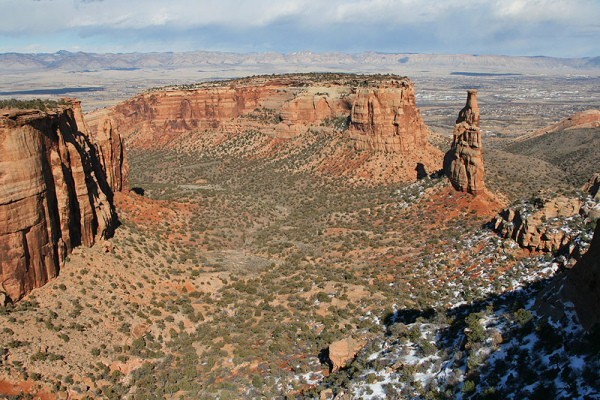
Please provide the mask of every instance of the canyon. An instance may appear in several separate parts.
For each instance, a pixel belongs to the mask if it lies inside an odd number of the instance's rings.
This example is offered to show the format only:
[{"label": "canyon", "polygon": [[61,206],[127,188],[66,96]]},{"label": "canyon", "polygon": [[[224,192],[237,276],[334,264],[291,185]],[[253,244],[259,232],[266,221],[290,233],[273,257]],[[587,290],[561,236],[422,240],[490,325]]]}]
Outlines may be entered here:
[{"label": "canyon", "polygon": [[[118,223],[113,198],[115,192],[128,190],[128,166],[121,132],[132,148],[173,148],[179,146],[181,138],[189,135],[220,136],[234,136],[244,130],[266,130],[273,140],[288,140],[316,128],[325,128],[340,136],[342,130],[349,127],[348,136],[356,151],[370,153],[392,153],[409,170],[391,180],[414,180],[416,171],[426,177],[426,167],[433,171],[441,153],[428,142],[429,130],[416,107],[414,87],[408,78],[388,77],[376,79],[358,76],[334,75],[316,83],[298,76],[248,79],[184,90],[162,90],[142,95],[114,107],[83,116],[80,101],[68,98],[62,108],[45,113],[37,111],[8,111],[3,114],[2,125],[2,179],[3,197],[0,210],[4,228],[2,235],[2,290],[11,299],[17,300],[57,275],[73,248],[81,244],[88,246],[111,236]],[[476,98],[466,101],[476,107]],[[367,86],[357,89],[352,84]]]},{"label": "canyon", "polygon": [[[586,306],[597,301],[594,262],[598,241],[592,232],[597,213],[597,175],[582,189],[556,173],[561,191],[550,181],[534,182],[545,190],[530,199],[523,194],[537,188],[519,166],[542,165],[541,157],[559,152],[556,143],[551,153],[544,147],[561,129],[521,142],[532,155],[520,155],[522,147],[488,130],[491,92],[468,90],[466,104],[455,118],[467,88],[457,83],[445,136],[424,122],[438,112],[422,106],[414,83],[404,76],[311,73],[252,77],[150,89],[130,99],[83,115],[76,99],[48,111],[2,110],[2,161],[16,159],[0,175],[10,188],[31,187],[36,206],[16,211],[29,219],[16,228],[32,253],[51,254],[57,262],[38,274],[36,264],[22,264],[15,247],[1,262],[10,300],[0,314],[1,394],[9,382],[17,384],[11,390],[63,398],[309,398],[410,398],[424,395],[472,398],[486,394],[550,397],[569,379],[568,393],[593,394],[597,357],[575,351],[590,345],[596,316],[585,314]],[[539,291],[566,278],[572,287],[559,318],[533,307]],[[588,148],[596,126],[576,127],[578,148]],[[545,162],[559,172],[566,164],[563,158]],[[36,161],[22,170],[15,166],[29,155]],[[578,162],[585,164],[597,154],[584,152]],[[3,209],[7,221],[17,221],[11,208]],[[518,369],[532,364],[529,376]],[[10,207],[19,201],[0,201]],[[530,363],[520,362],[527,352]]]}]

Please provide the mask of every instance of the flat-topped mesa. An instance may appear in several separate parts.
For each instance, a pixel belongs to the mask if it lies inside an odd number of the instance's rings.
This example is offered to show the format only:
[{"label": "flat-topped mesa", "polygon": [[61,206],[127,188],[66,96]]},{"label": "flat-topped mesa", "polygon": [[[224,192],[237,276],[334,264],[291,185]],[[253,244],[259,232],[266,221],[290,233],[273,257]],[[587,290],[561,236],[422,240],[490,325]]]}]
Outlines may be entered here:
[{"label": "flat-topped mesa", "polygon": [[482,133],[479,126],[480,114],[477,99],[477,90],[473,89],[467,91],[467,99],[465,107],[460,111],[457,119],[453,134],[453,142],[450,151],[446,153],[444,161],[444,169],[452,184],[456,190],[470,193],[477,196],[485,191],[484,174],[484,166],[482,150]]},{"label": "flat-topped mesa", "polygon": [[371,87],[358,89],[352,108],[350,130],[350,135],[355,142],[355,148],[362,150],[371,150],[407,154],[417,148],[422,148],[428,145],[429,130],[425,124],[416,105],[414,84],[407,79],[394,80],[375,88]]},{"label": "flat-topped mesa", "polygon": [[317,78],[309,74],[296,76],[258,77],[196,85],[187,89],[167,89],[148,92],[108,109],[95,111],[86,117],[93,133],[97,131],[105,119],[111,119],[113,128],[117,128],[133,147],[156,147],[173,146],[190,132],[200,136],[207,132],[223,132],[234,133],[246,130],[257,130],[277,138],[291,138],[306,132],[311,128],[337,125],[344,126],[346,117],[351,116],[350,135],[357,149],[407,153],[416,148],[421,149],[428,145],[429,130],[424,123],[416,106],[414,86],[410,79],[397,76],[360,76],[339,74]]},{"label": "flat-topped mesa", "polygon": [[111,236],[116,224],[116,216],[112,202],[112,190],[98,156],[108,151],[102,144],[93,143],[85,131],[79,103],[75,101],[68,105],[46,112],[35,110],[8,110],[0,114],[0,290],[14,300],[19,299],[33,289],[41,286],[57,275],[67,256],[73,248],[81,244],[91,246],[99,239]]},{"label": "flat-topped mesa", "polygon": [[[85,116],[93,136],[102,136],[102,132],[118,131],[131,149],[173,149],[196,152],[216,147],[229,154],[238,153],[241,146],[255,157],[289,156],[301,146],[315,150],[299,164],[294,163],[294,168],[309,169],[318,174],[346,176],[360,183],[412,181],[438,169],[444,155],[428,142],[429,131],[416,107],[414,85],[408,78],[395,75],[316,74],[247,77],[229,81],[209,82],[152,90],[110,108],[95,111]],[[247,140],[237,142],[237,138],[246,136]]]}]

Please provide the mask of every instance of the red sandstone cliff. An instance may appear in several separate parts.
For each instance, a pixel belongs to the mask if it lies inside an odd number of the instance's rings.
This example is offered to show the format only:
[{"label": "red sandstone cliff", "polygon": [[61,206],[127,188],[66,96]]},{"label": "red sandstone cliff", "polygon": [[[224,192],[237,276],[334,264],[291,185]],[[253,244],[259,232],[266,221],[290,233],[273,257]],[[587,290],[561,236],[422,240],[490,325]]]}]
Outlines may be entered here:
[{"label": "red sandstone cliff", "polygon": [[[113,169],[122,164],[122,149],[110,141],[120,141],[116,136],[93,143],[86,133],[79,103],[74,101],[71,106],[47,112],[33,110],[4,110],[0,115],[0,276],[1,288],[11,299],[19,299],[34,288],[41,286],[57,275],[67,255],[79,244],[90,246],[99,239],[110,236],[115,226],[116,217],[112,203],[112,188],[117,190],[123,185],[116,181],[123,178],[122,171],[117,172]],[[112,177],[108,182],[104,165],[111,165]],[[99,156],[105,157],[101,163]]]},{"label": "red sandstone cliff", "polygon": [[191,90],[175,89],[145,93],[108,109],[100,110],[89,114],[86,119],[93,131],[98,131],[102,122],[108,119],[112,121],[113,129],[117,129],[135,147],[170,147],[186,133],[202,134],[218,132],[235,133],[243,130],[258,129],[278,138],[290,138],[306,131],[310,126],[319,125],[328,118],[349,112],[350,106],[346,101],[338,96],[339,85],[335,84],[328,86],[317,85],[311,86],[300,84],[296,80],[279,78],[263,79],[258,78],[249,82],[245,80],[235,81],[225,86],[217,86],[210,84]]},{"label": "red sandstone cliff", "polygon": [[424,148],[428,146],[429,130],[425,124],[416,105],[414,85],[405,78],[404,80],[388,82],[380,87],[359,89],[353,102],[351,117],[350,135],[355,141],[356,149],[362,149],[407,154],[419,148]]},{"label": "red sandstone cliff", "polygon": [[477,99],[477,90],[469,90],[465,107],[460,112],[456,122],[451,149],[446,155],[444,162],[444,166],[445,172],[456,190],[470,193],[476,195],[485,192],[484,173],[484,167],[482,151],[482,133],[479,127],[480,115]]},{"label": "red sandstone cliff", "polygon": [[443,154],[428,142],[429,131],[416,107],[414,85],[409,79],[396,76],[364,76],[344,74],[306,74],[298,75],[252,77],[226,82],[205,83],[185,88],[164,89],[145,93],[111,108],[96,111],[86,116],[91,132],[99,132],[108,119],[113,130],[117,130],[132,148],[175,148],[186,151],[201,151],[207,147],[220,145],[238,135],[252,131],[259,132],[266,137],[261,145],[249,145],[255,157],[272,157],[278,149],[293,153],[293,146],[305,146],[296,139],[309,132],[329,138],[322,152],[306,162],[310,170],[330,174],[348,176],[364,182],[387,181],[410,181],[425,173],[439,170]]}]

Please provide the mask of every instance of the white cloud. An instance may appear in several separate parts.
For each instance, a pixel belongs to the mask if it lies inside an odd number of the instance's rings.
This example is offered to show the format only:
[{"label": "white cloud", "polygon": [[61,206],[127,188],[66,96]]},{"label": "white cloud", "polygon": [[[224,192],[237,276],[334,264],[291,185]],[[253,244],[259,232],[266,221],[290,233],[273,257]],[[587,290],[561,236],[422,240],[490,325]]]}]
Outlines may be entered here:
[{"label": "white cloud", "polygon": [[233,0],[69,0],[36,1],[28,0],[3,0],[3,11],[0,15],[0,29],[5,32],[24,30],[45,31],[55,31],[71,27],[126,28],[138,29],[151,26],[171,24],[186,27],[198,27],[212,25],[240,27],[264,26],[284,18],[295,18],[305,23],[317,24],[340,23],[367,23],[380,22],[402,24],[432,23],[449,15],[463,16],[464,20],[456,20],[458,29],[461,24],[469,23],[471,16],[529,21],[563,21],[575,23],[592,23],[600,18],[600,3],[596,0],[469,0],[354,0],[255,0],[251,1]]},{"label": "white cloud", "polygon": [[[61,0],[0,0],[0,41],[12,37],[32,37],[32,43],[37,43],[47,35],[58,35],[87,38],[103,36],[116,40],[115,46],[127,46],[126,40],[142,30],[149,41],[170,39],[190,42],[190,33],[199,30],[213,30],[223,37],[205,37],[203,42],[220,42],[229,47],[236,41],[250,41],[253,34],[261,35],[261,40],[276,43],[278,48],[285,47],[285,39],[301,41],[303,36],[309,37],[317,31],[325,33],[320,44],[325,45],[330,36],[336,36],[336,46],[344,46],[342,32],[348,32],[349,40],[360,41],[359,32],[372,42],[388,43],[395,39],[386,36],[390,32],[403,32],[407,35],[419,35],[414,41],[427,37],[436,42],[435,52],[444,44],[467,39],[474,43],[506,38],[506,42],[520,43],[537,34],[541,39],[547,31],[550,40],[556,40],[556,32],[560,31],[572,38],[585,37],[588,43],[577,47],[598,48],[592,41],[600,42],[600,1],[595,0],[326,0]],[[296,37],[267,37],[270,30],[276,35],[292,31]],[[143,44],[144,36],[135,37],[137,47]],[[86,45],[83,38],[77,45]],[[532,43],[532,48],[542,47]]]}]

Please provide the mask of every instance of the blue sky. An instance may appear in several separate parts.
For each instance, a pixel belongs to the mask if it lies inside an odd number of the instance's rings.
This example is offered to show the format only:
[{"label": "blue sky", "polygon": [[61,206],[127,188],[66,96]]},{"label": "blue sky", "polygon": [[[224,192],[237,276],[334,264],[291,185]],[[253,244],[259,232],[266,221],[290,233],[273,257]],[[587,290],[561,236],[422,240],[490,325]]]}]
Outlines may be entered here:
[{"label": "blue sky", "polygon": [[203,50],[245,52],[277,51],[286,53],[305,50],[319,52],[339,51],[353,53],[365,51],[435,53],[460,53],[557,56],[562,57],[600,56],[600,0],[337,0],[9,0],[0,0],[0,52],[54,52],[60,50],[95,52],[130,52]]}]

